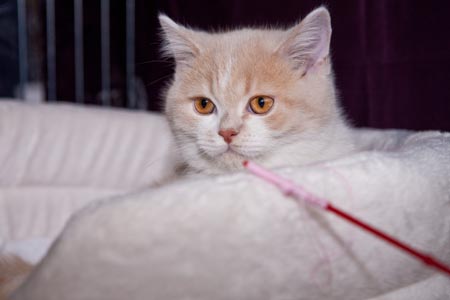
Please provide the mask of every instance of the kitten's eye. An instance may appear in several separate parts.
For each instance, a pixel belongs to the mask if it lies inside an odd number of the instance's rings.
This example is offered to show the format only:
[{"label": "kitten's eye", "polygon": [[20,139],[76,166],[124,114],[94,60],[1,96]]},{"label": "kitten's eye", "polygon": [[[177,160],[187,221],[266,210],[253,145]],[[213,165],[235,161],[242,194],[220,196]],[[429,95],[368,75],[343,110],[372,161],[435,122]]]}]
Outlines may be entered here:
[{"label": "kitten's eye", "polygon": [[252,112],[256,114],[264,114],[268,112],[272,107],[274,103],[274,99],[270,97],[266,96],[256,96],[251,99],[249,103],[249,107]]},{"label": "kitten's eye", "polygon": [[194,100],[194,106],[197,112],[198,112],[201,114],[210,114],[214,111],[215,107],[214,103],[210,100],[207,98],[198,98]]}]

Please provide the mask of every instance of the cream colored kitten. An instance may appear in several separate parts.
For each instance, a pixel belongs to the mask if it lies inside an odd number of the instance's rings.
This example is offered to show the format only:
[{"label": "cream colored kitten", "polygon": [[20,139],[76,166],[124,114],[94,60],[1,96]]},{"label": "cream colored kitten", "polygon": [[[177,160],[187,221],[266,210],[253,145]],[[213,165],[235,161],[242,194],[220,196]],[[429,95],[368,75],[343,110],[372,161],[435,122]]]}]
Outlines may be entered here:
[{"label": "cream colored kitten", "polygon": [[243,160],[250,159],[270,167],[286,165],[299,165],[334,158],[353,151],[353,142],[337,101],[329,53],[331,32],[330,17],[326,8],[320,7],[309,14],[302,22],[287,30],[265,29],[242,29],[220,33],[210,33],[189,29],[180,25],[163,15],[159,17],[166,43],[163,52],[175,58],[176,64],[175,76],[166,94],[165,110],[177,143],[182,161],[190,172],[216,174],[241,168]]}]

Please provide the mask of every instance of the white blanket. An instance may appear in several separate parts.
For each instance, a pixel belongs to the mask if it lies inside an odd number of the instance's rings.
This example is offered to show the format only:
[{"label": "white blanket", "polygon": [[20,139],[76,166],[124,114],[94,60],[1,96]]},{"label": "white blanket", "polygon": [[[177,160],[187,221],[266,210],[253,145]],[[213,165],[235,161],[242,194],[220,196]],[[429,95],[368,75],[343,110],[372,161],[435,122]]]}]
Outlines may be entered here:
[{"label": "white blanket", "polygon": [[[246,173],[242,172],[211,178],[190,178],[165,186],[90,205],[73,218],[29,280],[14,296],[14,300],[145,299],[248,300],[275,299],[279,300],[322,299],[450,299],[450,279],[361,230],[332,215],[307,206],[300,206],[282,195],[277,189]],[[420,249],[427,251],[449,264],[450,257],[450,134],[435,132],[379,131],[361,130],[354,133],[362,152],[333,161],[297,168],[283,168],[276,171],[349,212]]]}]

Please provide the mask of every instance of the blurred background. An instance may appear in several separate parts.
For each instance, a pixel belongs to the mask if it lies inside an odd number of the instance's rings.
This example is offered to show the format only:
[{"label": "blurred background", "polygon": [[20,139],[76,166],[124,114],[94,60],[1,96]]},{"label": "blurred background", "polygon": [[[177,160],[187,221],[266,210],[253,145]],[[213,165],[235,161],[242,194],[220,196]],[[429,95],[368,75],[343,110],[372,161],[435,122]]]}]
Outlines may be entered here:
[{"label": "blurred background", "polygon": [[291,25],[319,5],[324,4],[330,9],[333,29],[332,52],[337,85],[343,105],[351,122],[357,126],[367,126],[381,128],[400,128],[420,130],[433,129],[450,131],[450,32],[449,17],[450,1],[377,0],[317,1],[282,0],[274,1],[252,0],[196,0],[101,0],[93,1],[71,0],[0,0],[0,99],[14,98],[31,102],[60,101],[157,111],[162,107],[161,89],[172,75],[173,61],[160,59],[159,50],[160,41],[157,14],[162,11],[178,22],[200,29],[226,29],[242,26]]}]

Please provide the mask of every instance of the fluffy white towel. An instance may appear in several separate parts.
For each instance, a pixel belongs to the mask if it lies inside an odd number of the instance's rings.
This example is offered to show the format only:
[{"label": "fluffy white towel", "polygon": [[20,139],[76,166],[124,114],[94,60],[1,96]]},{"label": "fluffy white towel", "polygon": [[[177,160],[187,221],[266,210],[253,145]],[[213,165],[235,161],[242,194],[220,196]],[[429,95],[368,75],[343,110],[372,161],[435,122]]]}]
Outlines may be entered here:
[{"label": "fluffy white towel", "polygon": [[[160,188],[94,204],[75,216],[27,283],[12,299],[18,300],[141,299],[174,300],[181,299],[212,300],[227,299],[248,300],[275,299],[279,300],[320,299],[411,299],[415,287],[425,299],[443,299],[450,294],[450,281],[407,255],[330,214],[307,206],[300,206],[283,196],[277,189],[246,172],[211,178],[191,178]],[[333,161],[297,168],[283,168],[276,171],[331,201],[336,205],[418,248],[429,252],[450,264],[450,134],[435,132],[377,131],[361,130],[354,132],[359,144],[365,151]]]}]

